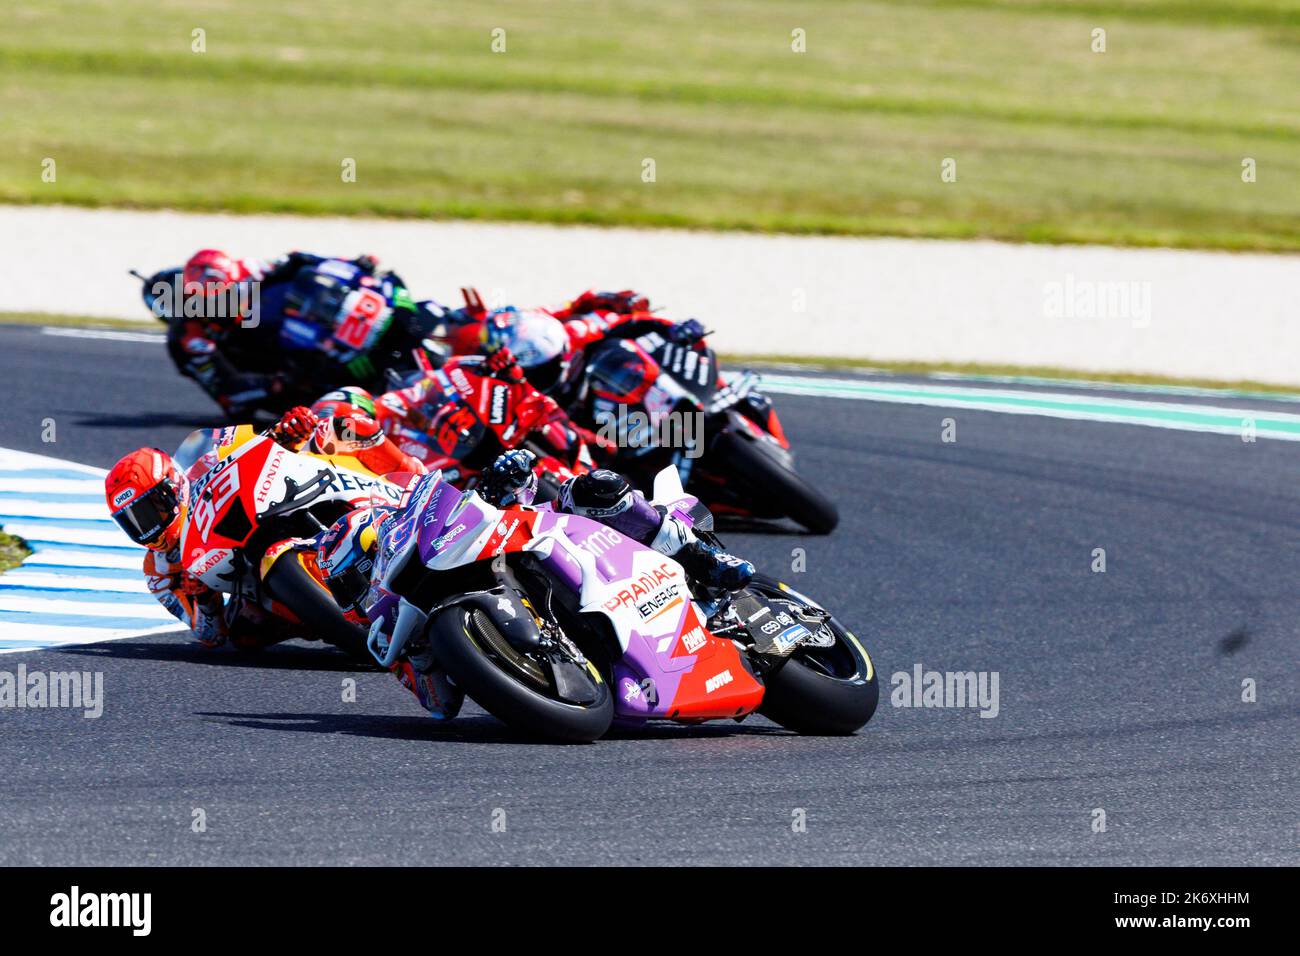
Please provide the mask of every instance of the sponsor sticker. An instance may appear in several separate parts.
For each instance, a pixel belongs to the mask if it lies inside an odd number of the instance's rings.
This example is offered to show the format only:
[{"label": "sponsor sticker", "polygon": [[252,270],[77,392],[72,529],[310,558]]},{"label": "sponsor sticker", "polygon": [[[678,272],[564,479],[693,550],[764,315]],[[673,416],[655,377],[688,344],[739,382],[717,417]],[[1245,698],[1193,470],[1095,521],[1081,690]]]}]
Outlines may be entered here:
[{"label": "sponsor sticker", "polygon": [[729,669],[721,672],[707,679],[705,683],[705,687],[706,693],[712,693],[724,686],[732,682],[734,678]]}]

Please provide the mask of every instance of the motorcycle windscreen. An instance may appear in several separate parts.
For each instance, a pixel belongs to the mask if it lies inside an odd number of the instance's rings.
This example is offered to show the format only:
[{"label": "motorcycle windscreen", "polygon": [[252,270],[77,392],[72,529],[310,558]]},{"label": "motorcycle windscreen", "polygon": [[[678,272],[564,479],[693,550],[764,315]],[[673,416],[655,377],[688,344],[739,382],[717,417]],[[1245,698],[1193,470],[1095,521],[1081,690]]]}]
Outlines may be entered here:
[{"label": "motorcycle windscreen", "polygon": [[315,349],[320,340],[330,335],[336,325],[345,300],[351,291],[350,285],[337,278],[310,268],[301,272],[283,289],[281,309],[285,318],[279,334],[282,346],[291,349]]},{"label": "motorcycle windscreen", "polygon": [[587,371],[594,392],[599,396],[619,403],[634,404],[640,401],[658,376],[659,368],[653,359],[629,341],[619,341],[616,346],[603,349],[594,357]]},{"label": "motorcycle windscreen", "polygon": [[214,429],[198,429],[190,433],[178,446],[172,457],[182,472],[186,472],[207,453],[215,449],[216,445]]}]

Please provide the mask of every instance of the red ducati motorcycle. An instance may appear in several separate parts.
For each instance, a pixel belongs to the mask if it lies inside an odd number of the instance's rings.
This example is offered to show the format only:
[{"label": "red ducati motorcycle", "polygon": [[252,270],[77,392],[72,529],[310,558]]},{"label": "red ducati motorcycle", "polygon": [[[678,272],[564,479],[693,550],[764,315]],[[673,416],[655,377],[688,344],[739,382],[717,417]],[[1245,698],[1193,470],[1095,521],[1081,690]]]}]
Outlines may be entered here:
[{"label": "red ducati motorcycle", "polygon": [[722,377],[716,355],[703,339],[687,344],[673,342],[655,331],[633,338],[606,339],[588,351],[574,419],[618,450],[609,466],[628,474],[638,487],[647,486],[661,467],[675,466],[687,490],[716,513],[764,519],[790,518],[817,535],[831,532],[839,522],[836,506],[795,469],[793,454],[770,399],[759,390],[759,378],[753,371]]},{"label": "red ducati motorcycle", "polygon": [[424,353],[416,353],[422,365],[421,377],[412,384],[380,396],[376,403],[377,414],[386,434],[401,450],[421,460],[430,470],[441,469],[444,478],[463,491],[475,488],[481,473],[504,451],[523,447],[537,456],[538,500],[551,500],[565,481],[592,468],[594,463],[583,432],[572,423],[555,402],[536,389],[525,378],[493,373],[480,356],[456,356],[435,368]]}]

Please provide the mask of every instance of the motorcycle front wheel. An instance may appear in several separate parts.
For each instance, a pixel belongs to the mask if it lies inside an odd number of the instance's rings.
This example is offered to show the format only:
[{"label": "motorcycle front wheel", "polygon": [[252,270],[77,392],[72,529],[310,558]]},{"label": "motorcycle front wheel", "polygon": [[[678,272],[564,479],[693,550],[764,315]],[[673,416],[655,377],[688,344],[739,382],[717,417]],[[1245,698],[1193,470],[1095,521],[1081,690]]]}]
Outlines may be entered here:
[{"label": "motorcycle front wheel", "polygon": [[538,651],[523,651],[511,644],[483,608],[457,605],[438,614],[429,625],[431,644],[439,664],[470,698],[513,729],[531,736],[565,742],[591,742],[602,736],[611,725],[614,714],[613,696],[598,670],[589,663],[584,665],[564,656],[548,656]]},{"label": "motorcycle front wheel", "polygon": [[[809,735],[850,735],[869,722],[877,706],[879,691],[877,677],[869,655],[857,639],[832,616],[817,631],[825,646],[802,645],[774,669],[764,674],[765,693],[758,712],[790,730]],[[792,610],[801,605],[822,608],[773,579],[760,575],[749,586],[771,600],[788,604]]]}]

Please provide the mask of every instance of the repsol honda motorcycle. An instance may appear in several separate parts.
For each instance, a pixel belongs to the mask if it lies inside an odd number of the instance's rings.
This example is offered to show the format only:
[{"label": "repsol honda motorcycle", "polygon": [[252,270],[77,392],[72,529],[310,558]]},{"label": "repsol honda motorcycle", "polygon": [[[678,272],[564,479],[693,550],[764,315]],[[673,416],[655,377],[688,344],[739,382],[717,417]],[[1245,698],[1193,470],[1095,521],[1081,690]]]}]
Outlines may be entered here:
[{"label": "repsol honda motorcycle", "polygon": [[211,588],[261,608],[274,619],[274,630],[283,636],[325,641],[364,661],[371,660],[365,648],[366,620],[360,614],[349,616],[340,609],[327,588],[317,562],[315,537],[348,512],[380,501],[394,506],[400,499],[402,489],[369,471],[354,456],[291,452],[251,427],[245,425],[193,432],[178,449],[174,459],[191,474],[179,546],[187,571]]}]

